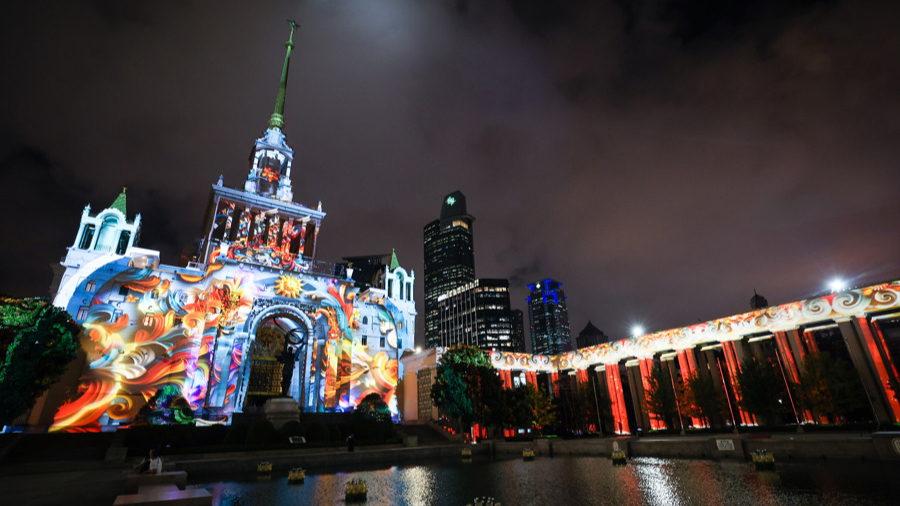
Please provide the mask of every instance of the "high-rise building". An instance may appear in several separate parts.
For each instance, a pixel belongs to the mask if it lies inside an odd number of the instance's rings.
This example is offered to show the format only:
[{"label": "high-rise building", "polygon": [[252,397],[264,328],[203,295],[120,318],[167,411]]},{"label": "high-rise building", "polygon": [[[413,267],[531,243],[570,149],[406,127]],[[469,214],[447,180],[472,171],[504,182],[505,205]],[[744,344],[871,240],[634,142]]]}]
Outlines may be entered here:
[{"label": "high-rise building", "polygon": [[513,330],[512,337],[514,352],[523,353],[526,351],[525,347],[524,324],[524,318],[523,311],[517,309],[515,310],[511,310],[511,315]]},{"label": "high-rise building", "polygon": [[578,335],[576,339],[576,347],[579,349],[608,342],[609,340],[608,336],[606,336],[604,332],[596,327],[589,321],[582,331]]},{"label": "high-rise building", "polygon": [[467,213],[465,196],[460,191],[455,191],[444,198],[439,219],[427,224],[424,229],[425,315],[425,344],[429,347],[439,346],[438,297],[452,290],[475,280],[473,236],[473,217]]},{"label": "high-rise building", "polygon": [[566,299],[561,283],[549,278],[536,283],[528,285],[531,291],[527,298],[529,313],[533,354],[556,354],[571,350],[571,339]]},{"label": "high-rise building", "polygon": [[515,351],[513,340],[513,327],[511,319],[508,281],[504,279],[478,279],[470,283],[465,284],[439,296],[438,301],[438,313],[439,331],[435,346],[448,347],[458,344],[474,346],[487,350]]}]

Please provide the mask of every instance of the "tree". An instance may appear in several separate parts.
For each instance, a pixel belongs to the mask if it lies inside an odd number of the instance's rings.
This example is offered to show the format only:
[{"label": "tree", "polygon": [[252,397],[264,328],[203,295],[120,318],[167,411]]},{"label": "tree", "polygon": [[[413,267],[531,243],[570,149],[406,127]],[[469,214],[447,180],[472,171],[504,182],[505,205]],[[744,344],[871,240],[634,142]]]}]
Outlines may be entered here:
[{"label": "tree", "polygon": [[669,429],[677,429],[678,412],[677,395],[682,396],[683,385],[680,379],[674,381],[675,388],[673,391],[673,380],[667,367],[663,368],[659,364],[655,364],[647,379],[648,384],[642,404],[646,411],[664,422]]},{"label": "tree", "polygon": [[738,403],[741,409],[757,417],[762,425],[769,425],[775,423],[784,415],[790,412],[790,396],[785,384],[785,379],[782,372],[776,363],[770,360],[758,360],[751,357],[744,361],[736,375],[736,388],[739,399]]},{"label": "tree", "polygon": [[353,412],[353,431],[356,437],[362,440],[381,440],[386,435],[392,432],[391,414],[388,406],[384,401],[381,395],[377,393],[370,393],[359,402]]},{"label": "tree", "polygon": [[506,401],[502,391],[502,383],[498,374],[493,368],[484,352],[477,348],[466,346],[454,346],[442,355],[441,364],[437,367],[435,383],[432,387],[432,398],[434,403],[443,413],[456,421],[459,429],[466,432],[473,422],[485,425],[496,423],[503,419],[505,409],[502,404]]},{"label": "tree", "polygon": [[374,420],[378,422],[391,422],[391,414],[388,406],[384,401],[381,395],[377,393],[371,393],[361,399],[354,410],[354,415],[364,419]]},{"label": "tree", "polygon": [[598,400],[594,395],[594,390],[592,385],[589,381],[584,383],[576,382],[575,387],[571,390],[572,398],[572,410],[576,425],[578,429],[585,433],[589,432],[591,426],[595,426],[597,431],[601,431],[597,412]]},{"label": "tree", "polygon": [[531,384],[527,384],[513,390],[516,392],[510,396],[515,404],[512,410],[515,415],[516,425],[522,427],[537,428],[541,430],[545,427],[552,425],[556,420],[556,408],[553,404],[552,400],[547,392]]},{"label": "tree", "polygon": [[847,418],[867,408],[865,393],[857,374],[850,363],[840,358],[835,359],[828,352],[810,353],[804,358],[800,383],[798,387],[800,404],[811,412],[816,419],[827,417],[836,423],[845,422]]},{"label": "tree", "polygon": [[472,403],[469,395],[467,386],[458,372],[452,367],[446,367],[441,366],[437,367],[435,382],[432,386],[431,396],[434,404],[445,415],[454,420],[460,421],[471,420],[473,413]]},{"label": "tree", "polygon": [[2,298],[0,302],[0,393],[0,425],[9,425],[17,417],[32,407],[37,398],[59,379],[68,364],[77,357],[79,336],[82,327],[73,321],[68,313],[51,305],[47,299],[37,298],[20,299]]},{"label": "tree", "polygon": [[712,426],[713,417],[721,414],[723,410],[727,409],[723,395],[718,391],[712,379],[706,374],[691,373],[685,382],[682,394],[679,400],[682,412],[686,416],[704,420],[708,426]]},{"label": "tree", "polygon": [[479,367],[475,370],[478,377],[478,391],[476,397],[478,402],[473,405],[474,419],[487,426],[492,426],[498,429],[504,422],[507,409],[503,385],[497,371],[492,368]]},{"label": "tree", "polygon": [[595,396],[595,402],[600,411],[600,427],[598,427],[598,432],[615,432],[615,424],[612,412],[612,404],[608,390],[597,385],[593,377],[591,378],[591,388]]}]

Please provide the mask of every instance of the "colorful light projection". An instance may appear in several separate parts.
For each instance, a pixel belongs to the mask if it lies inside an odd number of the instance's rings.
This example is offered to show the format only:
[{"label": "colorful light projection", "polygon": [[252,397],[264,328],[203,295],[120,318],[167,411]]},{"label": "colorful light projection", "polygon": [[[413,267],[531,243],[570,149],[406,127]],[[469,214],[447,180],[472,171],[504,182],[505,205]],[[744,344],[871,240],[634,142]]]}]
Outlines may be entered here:
[{"label": "colorful light projection", "polygon": [[[130,421],[158,388],[167,385],[177,385],[193,410],[200,407],[208,386],[216,382],[209,380],[210,347],[220,326],[231,329],[245,321],[252,303],[254,289],[252,278],[246,275],[227,280],[208,280],[205,286],[188,285],[175,288],[171,281],[148,269],[127,268],[98,290],[83,322],[88,338],[81,343],[89,358],[89,369],[80,381],[78,397],[62,406],[56,414],[51,431],[99,431],[99,420],[105,414],[114,421]],[[227,310],[222,297],[226,293],[233,293],[238,301]]]},{"label": "colorful light projection", "polygon": [[[225,391],[218,412],[226,414],[243,409],[236,405],[243,378],[250,370],[243,361],[252,359],[247,333],[260,314],[250,317],[257,303],[279,297],[307,307],[317,335],[308,352],[314,357],[306,377],[319,376],[315,405],[324,410],[349,410],[368,393],[378,392],[396,415],[397,357],[397,328],[413,326],[391,315],[389,308],[373,303],[355,305],[356,289],[344,281],[312,275],[268,275],[261,269],[235,264],[211,263],[205,275],[191,275],[165,265],[157,270],[128,267],[127,259],[103,265],[81,283],[80,295],[91,278],[101,279],[102,272],[118,269],[95,293],[82,321],[87,333],[82,343],[90,364],[80,381],[77,397],[59,408],[50,431],[99,431],[101,424],[116,422],[127,425],[159,388],[170,385],[178,388],[193,410],[210,405],[211,393]],[[359,313],[379,319],[386,346],[361,346],[353,335]],[[77,314],[80,300],[73,296],[67,305],[70,312]]]},{"label": "colorful light projection", "polygon": [[[217,205],[210,237],[211,244],[218,245],[218,249],[225,258],[239,262],[244,262],[297,272],[305,272],[309,267],[308,257],[311,256],[317,229],[316,224],[304,219],[281,217],[268,211],[247,208],[242,204],[223,199]],[[236,217],[237,224],[232,223]]]},{"label": "colorful light projection", "polygon": [[870,313],[891,310],[900,308],[900,280],[887,283],[845,291],[758,310],[681,328],[671,329],[642,336],[605,343],[550,357],[543,357],[520,353],[493,352],[490,359],[494,367],[501,369],[552,371],[558,369],[580,369],[599,364],[614,364],[634,358],[648,358],[662,352],[690,348],[704,343],[733,341],[743,336],[769,332],[775,334],[826,320],[857,317]]}]

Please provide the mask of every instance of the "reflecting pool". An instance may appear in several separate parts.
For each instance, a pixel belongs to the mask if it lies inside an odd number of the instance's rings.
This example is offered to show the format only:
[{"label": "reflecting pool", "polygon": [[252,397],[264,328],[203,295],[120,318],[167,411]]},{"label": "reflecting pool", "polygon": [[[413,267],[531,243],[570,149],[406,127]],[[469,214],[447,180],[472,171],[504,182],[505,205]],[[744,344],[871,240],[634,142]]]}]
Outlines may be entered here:
[{"label": "reflecting pool", "polygon": [[779,463],[775,472],[757,472],[752,464],[740,462],[644,458],[631,459],[626,467],[614,467],[608,459],[597,457],[565,457],[561,458],[540,458],[527,463],[520,459],[475,461],[470,463],[454,461],[343,472],[308,473],[304,484],[288,485],[286,473],[276,473],[269,479],[252,476],[229,476],[225,479],[198,482],[189,486],[206,488],[213,493],[215,506],[310,505],[344,504],[344,486],[352,478],[366,479],[369,491],[365,506],[386,505],[465,506],[476,497],[491,496],[506,506],[535,505],[628,505],[749,505],[817,506],[842,505],[900,505],[900,467],[895,463],[844,461]]}]

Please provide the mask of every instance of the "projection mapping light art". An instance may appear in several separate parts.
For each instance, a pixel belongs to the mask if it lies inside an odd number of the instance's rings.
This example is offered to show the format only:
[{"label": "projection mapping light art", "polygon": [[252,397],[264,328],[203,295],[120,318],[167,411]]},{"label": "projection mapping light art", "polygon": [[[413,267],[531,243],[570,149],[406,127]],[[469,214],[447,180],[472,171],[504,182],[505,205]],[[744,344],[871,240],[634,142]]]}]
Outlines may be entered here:
[{"label": "projection mapping light art", "polygon": [[522,353],[496,352],[491,353],[491,362],[494,368],[531,371],[548,371],[583,369],[591,366],[615,364],[624,360],[649,358],[659,353],[688,348],[707,343],[727,342],[749,335],[779,332],[825,321],[850,317],[900,308],[900,280],[886,283],[853,289],[757,310],[684,327],[657,332],[638,337],[609,342],[553,356],[530,355]]},{"label": "projection mapping light art", "polygon": [[[254,324],[270,317],[265,313],[283,307],[296,311],[297,325],[314,337],[307,342],[293,344],[311,355],[309,371],[300,352],[296,355],[299,379],[295,396],[305,410],[350,410],[367,394],[377,392],[397,414],[396,390],[398,373],[396,329],[414,326],[401,313],[371,302],[355,304],[357,289],[346,280],[302,274],[281,274],[240,264],[216,262],[215,254],[204,275],[193,275],[176,268],[136,269],[127,257],[110,262],[84,278],[66,308],[72,315],[82,310],[85,331],[81,344],[90,366],[79,382],[77,396],[59,408],[50,431],[99,431],[102,424],[129,424],[152,396],[162,387],[176,387],[194,413],[205,407],[217,413],[215,421],[226,422],[232,412],[241,410],[250,374],[255,340],[249,333]],[[360,343],[357,321],[361,314],[379,323],[379,335],[385,338],[383,347],[378,337],[369,338],[367,346]],[[89,282],[100,286],[90,295],[86,291]],[[319,386],[309,396],[306,385]]]}]

